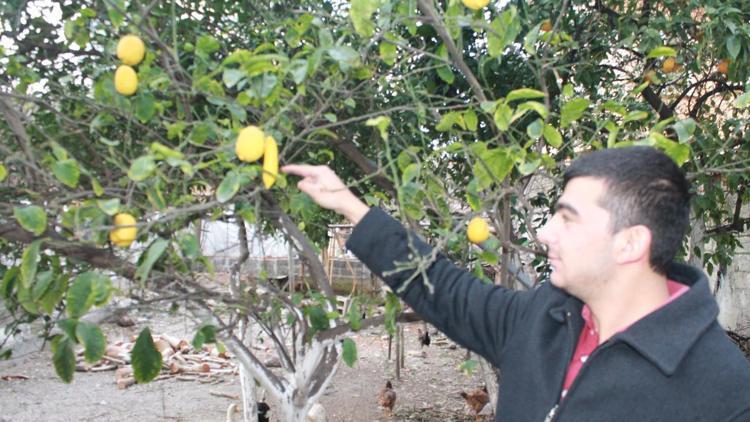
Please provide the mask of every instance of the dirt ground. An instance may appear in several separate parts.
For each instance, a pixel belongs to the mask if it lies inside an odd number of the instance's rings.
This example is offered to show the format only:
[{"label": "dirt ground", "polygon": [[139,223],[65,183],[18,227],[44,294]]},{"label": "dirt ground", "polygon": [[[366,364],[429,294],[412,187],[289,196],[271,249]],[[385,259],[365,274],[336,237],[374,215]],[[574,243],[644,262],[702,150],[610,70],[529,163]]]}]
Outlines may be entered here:
[{"label": "dirt ground", "polygon": [[[38,344],[27,344],[9,361],[0,361],[0,422],[33,421],[104,421],[125,420],[152,421],[226,421],[226,408],[233,402],[241,405],[241,401],[230,397],[240,395],[240,384],[237,376],[223,375],[201,382],[169,378],[142,385],[137,384],[124,390],[116,389],[114,371],[94,373],[76,372],[73,383],[68,385],[59,380],[53,369],[49,349],[38,351]],[[342,363],[321,401],[327,412],[329,421],[381,421],[398,420],[421,421],[456,421],[473,420],[467,413],[459,393],[482,385],[481,374],[475,373],[470,378],[457,369],[466,356],[465,350],[449,347],[453,343],[440,336],[433,336],[433,345],[424,348],[424,358],[421,353],[416,333],[422,322],[405,325],[406,350],[405,367],[399,380],[395,379],[395,362],[387,359],[388,342],[382,327],[362,331],[355,338],[359,357],[354,369]],[[109,342],[127,340],[148,325],[154,334],[164,333],[191,340],[194,326],[185,318],[145,312],[132,316],[137,324],[125,329],[112,324],[103,324]],[[385,417],[377,404],[377,394],[387,380],[391,380],[398,395],[393,417]],[[24,375],[30,379],[3,381],[2,376]],[[273,401],[269,400],[272,420],[278,420]]]}]

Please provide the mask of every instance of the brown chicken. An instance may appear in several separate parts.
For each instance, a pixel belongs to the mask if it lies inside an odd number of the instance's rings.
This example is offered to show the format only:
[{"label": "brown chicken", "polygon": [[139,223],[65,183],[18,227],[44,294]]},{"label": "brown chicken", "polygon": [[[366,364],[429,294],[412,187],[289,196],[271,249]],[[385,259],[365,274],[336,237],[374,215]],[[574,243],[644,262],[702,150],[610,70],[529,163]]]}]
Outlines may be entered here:
[{"label": "brown chicken", "polygon": [[391,416],[393,415],[393,408],[395,404],[396,400],[396,393],[392,386],[391,382],[387,381],[384,388],[380,392],[378,398],[379,405],[385,410],[386,415]]},{"label": "brown chicken", "polygon": [[462,392],[460,393],[461,397],[465,400],[467,405],[471,411],[471,412],[475,417],[482,410],[489,401],[489,397],[486,386],[485,387],[468,392],[470,393]]}]

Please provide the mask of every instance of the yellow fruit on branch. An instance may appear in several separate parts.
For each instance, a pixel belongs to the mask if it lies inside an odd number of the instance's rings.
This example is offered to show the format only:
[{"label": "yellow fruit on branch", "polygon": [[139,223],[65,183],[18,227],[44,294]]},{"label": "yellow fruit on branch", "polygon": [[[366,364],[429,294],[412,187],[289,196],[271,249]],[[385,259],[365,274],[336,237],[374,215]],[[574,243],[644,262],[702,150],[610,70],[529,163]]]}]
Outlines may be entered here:
[{"label": "yellow fruit on branch", "polygon": [[479,217],[474,217],[469,223],[467,230],[467,236],[469,241],[473,243],[478,244],[483,242],[488,239],[490,233],[488,224],[483,218]]},{"label": "yellow fruit on branch", "polygon": [[237,156],[241,161],[248,162],[255,162],[263,156],[265,144],[265,134],[259,127],[251,125],[241,130],[236,141],[235,150]]},{"label": "yellow fruit on branch", "polygon": [[127,96],[133,95],[137,91],[138,81],[138,77],[134,69],[127,65],[121,65],[116,69],[114,80],[116,91],[121,94]]},{"label": "yellow fruit on branch", "polygon": [[264,150],[263,173],[262,177],[264,185],[268,190],[275,183],[278,173],[278,147],[276,142],[273,137],[267,136],[265,139]]},{"label": "yellow fruit on branch", "polygon": [[671,73],[677,70],[678,65],[677,64],[675,59],[671,57],[667,57],[662,64],[662,71],[666,73]]},{"label": "yellow fruit on branch", "polygon": [[474,10],[479,10],[485,7],[489,4],[489,0],[462,0],[462,3],[468,8]]},{"label": "yellow fruit on branch", "polygon": [[119,213],[114,218],[115,229],[110,231],[109,236],[110,241],[117,246],[123,248],[127,248],[135,240],[137,233],[137,228],[135,227],[136,219],[131,215],[127,213]]},{"label": "yellow fruit on branch", "polygon": [[543,32],[548,32],[552,30],[554,28],[550,19],[546,19],[541,23],[540,30]]},{"label": "yellow fruit on branch", "polygon": [[134,66],[140,63],[143,59],[145,55],[145,46],[142,40],[137,35],[126,35],[119,39],[116,53],[117,57],[126,65]]},{"label": "yellow fruit on branch", "polygon": [[722,74],[727,75],[729,72],[730,60],[728,59],[722,59],[717,65],[717,71]]}]

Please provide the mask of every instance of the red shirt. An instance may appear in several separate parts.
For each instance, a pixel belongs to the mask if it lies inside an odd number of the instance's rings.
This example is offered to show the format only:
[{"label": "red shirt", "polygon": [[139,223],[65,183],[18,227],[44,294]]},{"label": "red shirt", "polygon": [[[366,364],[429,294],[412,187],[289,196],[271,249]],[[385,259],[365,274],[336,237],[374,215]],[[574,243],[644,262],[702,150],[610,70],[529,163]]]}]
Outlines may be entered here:
[{"label": "red shirt", "polygon": [[[590,308],[585,304],[581,313],[585,323],[580,335],[577,346],[572,359],[569,364],[561,395],[561,399],[565,397],[569,389],[579,372],[591,353],[595,350],[599,343],[599,334],[592,318]],[[689,290],[688,286],[668,279],[668,291],[670,296],[665,303],[661,305],[658,310]],[[629,325],[618,331],[619,332],[625,331]]]}]

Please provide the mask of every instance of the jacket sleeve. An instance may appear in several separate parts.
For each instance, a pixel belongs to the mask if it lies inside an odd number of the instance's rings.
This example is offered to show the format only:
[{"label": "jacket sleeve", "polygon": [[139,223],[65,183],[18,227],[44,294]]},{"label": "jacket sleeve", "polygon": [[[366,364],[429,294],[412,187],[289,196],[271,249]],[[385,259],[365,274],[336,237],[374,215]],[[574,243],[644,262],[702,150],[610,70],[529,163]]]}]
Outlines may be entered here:
[{"label": "jacket sleeve", "polygon": [[[486,284],[467,271],[456,266],[439,252],[433,257],[433,248],[380,209],[373,207],[357,225],[347,243],[347,247],[375,274],[383,280],[409,304],[422,317],[459,344],[481,355],[499,367],[504,346],[521,320],[534,292],[514,292],[499,286]],[[397,264],[419,261],[418,256],[429,261],[419,269],[410,268],[395,270]],[[426,285],[425,278],[435,287],[432,294]],[[408,285],[403,291],[399,290],[407,281]]]}]

